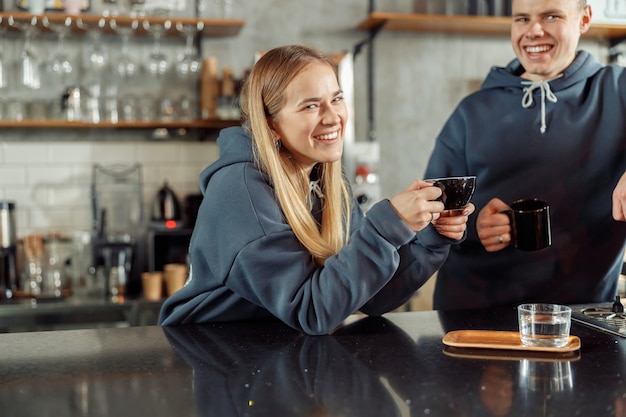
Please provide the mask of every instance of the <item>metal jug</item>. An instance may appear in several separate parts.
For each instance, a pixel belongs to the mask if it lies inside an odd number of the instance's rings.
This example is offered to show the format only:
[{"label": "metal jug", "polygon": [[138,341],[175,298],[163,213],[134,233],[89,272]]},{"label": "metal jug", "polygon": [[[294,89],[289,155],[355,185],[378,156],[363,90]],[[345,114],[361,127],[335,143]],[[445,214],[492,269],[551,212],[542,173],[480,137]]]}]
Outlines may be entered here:
[{"label": "metal jug", "polygon": [[0,201],[0,248],[8,248],[15,247],[16,243],[16,232],[14,212],[15,203],[10,201]]}]

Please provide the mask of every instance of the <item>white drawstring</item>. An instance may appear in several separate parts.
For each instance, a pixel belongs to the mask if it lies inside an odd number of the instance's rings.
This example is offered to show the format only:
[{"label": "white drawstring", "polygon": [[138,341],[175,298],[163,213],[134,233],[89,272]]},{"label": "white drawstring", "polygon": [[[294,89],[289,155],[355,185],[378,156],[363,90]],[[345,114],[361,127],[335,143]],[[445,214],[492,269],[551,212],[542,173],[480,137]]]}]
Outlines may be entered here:
[{"label": "white drawstring", "polygon": [[541,133],[546,132],[545,109],[545,100],[555,103],[557,102],[557,98],[551,90],[549,83],[545,79],[540,81],[522,81],[521,83],[528,86],[523,89],[524,93],[522,100],[522,104],[523,108],[528,108],[533,105],[533,91],[538,88],[541,90]]},{"label": "white drawstring", "polygon": [[316,181],[310,181],[309,183],[310,187],[309,185],[310,192],[311,192],[315,193],[318,198],[323,199],[324,197],[323,193],[319,184],[319,180],[314,180]]}]

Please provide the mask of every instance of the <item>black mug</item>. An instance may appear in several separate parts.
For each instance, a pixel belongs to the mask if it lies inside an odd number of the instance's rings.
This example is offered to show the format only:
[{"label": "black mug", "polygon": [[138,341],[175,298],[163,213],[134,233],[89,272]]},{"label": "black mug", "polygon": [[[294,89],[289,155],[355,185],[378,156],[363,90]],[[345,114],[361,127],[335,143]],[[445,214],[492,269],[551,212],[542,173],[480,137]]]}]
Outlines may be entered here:
[{"label": "black mug", "polygon": [[443,202],[445,210],[461,210],[470,202],[476,187],[476,176],[461,176],[457,177],[448,177],[432,179],[426,179],[434,185],[442,190],[442,195],[436,200]]},{"label": "black mug", "polygon": [[549,206],[546,202],[536,199],[522,199],[514,202],[510,205],[510,209],[504,212],[509,216],[511,224],[511,241],[515,248],[525,251],[537,251],[546,248],[551,245],[551,236],[550,213]]}]

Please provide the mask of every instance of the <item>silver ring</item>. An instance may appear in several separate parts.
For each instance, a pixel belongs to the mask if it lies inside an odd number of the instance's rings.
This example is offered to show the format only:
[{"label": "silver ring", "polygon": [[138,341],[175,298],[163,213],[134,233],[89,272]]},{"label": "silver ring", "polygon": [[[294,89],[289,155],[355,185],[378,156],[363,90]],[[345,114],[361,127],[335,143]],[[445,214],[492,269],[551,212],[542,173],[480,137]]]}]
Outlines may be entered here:
[{"label": "silver ring", "polygon": [[499,235],[498,238],[499,243],[502,244],[503,242],[503,236],[501,235]]},{"label": "silver ring", "polygon": [[431,217],[430,222],[432,223],[434,219],[434,213],[431,212]]}]

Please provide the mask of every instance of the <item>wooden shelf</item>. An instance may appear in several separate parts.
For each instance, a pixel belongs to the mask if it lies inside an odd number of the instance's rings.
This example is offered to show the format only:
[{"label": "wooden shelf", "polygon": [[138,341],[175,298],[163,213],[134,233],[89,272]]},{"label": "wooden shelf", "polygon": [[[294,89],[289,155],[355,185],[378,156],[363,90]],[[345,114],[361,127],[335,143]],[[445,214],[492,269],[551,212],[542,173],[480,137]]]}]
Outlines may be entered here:
[{"label": "wooden shelf", "polygon": [[0,128],[22,128],[26,129],[49,128],[59,129],[86,128],[94,128],[99,129],[103,128],[128,129],[156,129],[160,128],[175,129],[179,128],[194,129],[220,129],[232,126],[240,125],[241,120],[230,120],[212,119],[210,120],[202,120],[187,122],[181,122],[177,121],[169,122],[121,122],[117,123],[105,122],[100,123],[80,122],[73,122],[58,120],[33,120],[11,121],[4,120],[0,121]]},{"label": "wooden shelf", "polygon": [[[457,33],[481,35],[506,35],[510,34],[511,17],[477,16],[459,16],[412,14],[384,12],[371,12],[367,18],[358,25],[357,29],[370,30],[381,28],[388,31],[405,31],[439,33]],[[584,36],[588,38],[615,39],[626,37],[626,25],[592,24],[591,28]]]},{"label": "wooden shelf", "polygon": [[188,26],[196,26],[204,37],[226,37],[238,35],[245,22],[241,20],[201,19],[187,18],[147,17],[136,18],[124,16],[108,17],[97,15],[84,15],[72,16],[60,13],[51,13],[43,15],[34,15],[23,12],[0,12],[1,26],[7,26],[14,31],[20,28],[11,26],[11,20],[19,26],[26,25],[33,25],[43,32],[52,31],[51,26],[65,25],[71,28],[73,33],[83,33],[89,30],[99,29],[106,33],[115,33],[111,26],[124,27],[131,27],[134,22],[139,22],[133,35],[145,35],[149,33],[146,28],[152,25],[165,25],[169,27],[167,34],[173,36],[182,35],[181,31],[177,29],[177,24]]},{"label": "wooden shelf", "polygon": [[[225,19],[205,19],[169,17],[133,17],[123,16],[107,17],[85,14],[74,16],[53,12],[42,15],[34,15],[24,12],[0,12],[0,25],[5,29],[18,32],[23,30],[27,27],[35,27],[42,32],[52,32],[59,26],[66,26],[73,34],[82,35],[91,30],[98,30],[108,34],[114,34],[119,28],[132,28],[132,35],[150,35],[150,26],[161,25],[166,28],[166,34],[172,36],[185,36],[184,27],[194,26],[199,36],[206,37],[226,37],[235,36],[239,33],[245,22],[241,20]],[[16,121],[4,120],[0,121],[0,129],[151,129],[220,129],[241,124],[239,120],[230,120],[213,119],[185,122],[180,121],[166,122],[121,122],[117,123],[105,122],[100,123],[80,122],[71,122],[60,120],[28,120]]]}]

